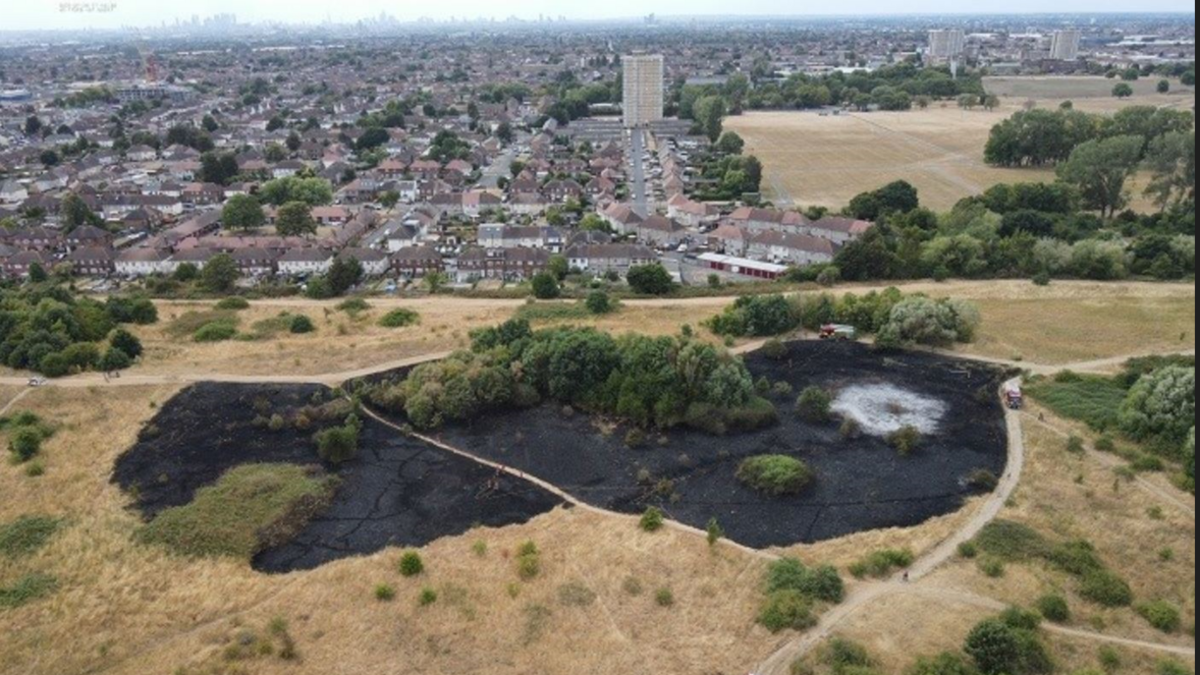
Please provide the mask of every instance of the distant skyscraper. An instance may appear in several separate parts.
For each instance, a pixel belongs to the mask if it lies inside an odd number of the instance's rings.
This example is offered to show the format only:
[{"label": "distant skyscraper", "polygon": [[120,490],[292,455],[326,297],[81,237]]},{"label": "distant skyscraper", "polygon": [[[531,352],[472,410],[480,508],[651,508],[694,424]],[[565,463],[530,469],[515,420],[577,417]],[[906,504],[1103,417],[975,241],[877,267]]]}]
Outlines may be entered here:
[{"label": "distant skyscraper", "polygon": [[1054,60],[1071,61],[1078,59],[1082,40],[1082,31],[1074,29],[1056,31],[1052,37],[1050,49],[1050,58]]},{"label": "distant skyscraper", "polygon": [[630,55],[623,58],[624,77],[623,81],[625,126],[629,128],[644,127],[663,119],[665,100],[665,58],[661,55]]},{"label": "distant skyscraper", "polygon": [[934,62],[944,62],[957,59],[965,53],[966,41],[964,30],[956,29],[948,30],[931,30],[929,36],[929,55]]}]

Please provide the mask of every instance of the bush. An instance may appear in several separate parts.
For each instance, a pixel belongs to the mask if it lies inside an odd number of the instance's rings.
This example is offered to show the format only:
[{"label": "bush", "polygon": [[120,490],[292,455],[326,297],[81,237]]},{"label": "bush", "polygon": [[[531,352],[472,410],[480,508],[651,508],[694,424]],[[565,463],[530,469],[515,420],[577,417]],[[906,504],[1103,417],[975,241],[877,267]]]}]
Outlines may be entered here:
[{"label": "bush", "polygon": [[242,311],[250,308],[250,302],[244,298],[235,296],[222,299],[214,307],[220,311]]},{"label": "bush", "polygon": [[9,442],[9,449],[15,460],[22,463],[28,461],[40,453],[43,440],[43,434],[35,428],[19,428],[11,436]]},{"label": "bush", "polygon": [[392,586],[385,584],[380,584],[374,588],[374,596],[378,601],[385,602],[389,602],[395,599],[396,595],[396,591]]},{"label": "bush", "polygon": [[787,358],[789,354],[789,350],[784,342],[776,338],[772,338],[765,343],[761,349],[762,356],[774,361],[781,361]]},{"label": "bush", "polygon": [[1180,610],[1174,605],[1166,601],[1160,600],[1138,604],[1136,608],[1137,613],[1156,629],[1164,633],[1171,634],[1177,632],[1182,625],[1182,618]]},{"label": "bush", "polygon": [[911,566],[915,559],[914,553],[907,549],[884,549],[871,553],[866,557],[850,566],[850,571],[853,576],[860,579],[869,577],[876,578],[884,578],[891,574],[894,570],[907,568]]},{"label": "bush", "polygon": [[769,565],[766,586],[768,593],[790,590],[800,592],[810,599],[837,604],[844,600],[845,590],[844,583],[835,568],[826,566],[810,569],[794,558],[784,558]]},{"label": "bush", "polygon": [[674,592],[667,588],[663,588],[656,591],[655,598],[655,602],[659,607],[668,608],[674,606],[675,602]]},{"label": "bush", "polygon": [[1080,590],[1080,595],[1090,601],[1105,607],[1113,608],[1130,606],[1133,602],[1133,592],[1128,583],[1111,571],[1105,570],[1097,570],[1089,573],[1084,576]]},{"label": "bush", "polygon": [[223,322],[215,322],[204,325],[194,335],[194,341],[200,343],[212,343],[226,341],[233,339],[237,334],[237,328],[229,323]]},{"label": "bush", "polygon": [[736,474],[738,480],[748,487],[764,494],[775,497],[798,494],[813,481],[814,474],[807,464],[800,460],[784,455],[764,455],[749,458],[742,462]]},{"label": "bush", "polygon": [[418,597],[418,605],[421,607],[427,607],[437,603],[439,596],[438,592],[431,587],[424,587],[421,591]]},{"label": "bush", "polygon": [[665,516],[661,509],[654,507],[650,507],[645,512],[640,519],[639,526],[643,531],[652,533],[661,530],[665,524]]},{"label": "bush", "polygon": [[1071,618],[1071,612],[1067,601],[1063,596],[1056,594],[1050,594],[1042,597],[1035,603],[1038,610],[1044,618],[1052,622],[1061,624],[1069,622]]},{"label": "bush", "polygon": [[875,663],[864,646],[841,637],[830,640],[821,657],[821,661],[832,668],[834,673],[861,672],[853,669],[860,668],[871,668]]},{"label": "bush", "polygon": [[540,551],[534,542],[530,541],[523,544],[518,548],[517,557],[517,567],[518,575],[522,580],[527,582],[531,581],[539,576],[541,572],[541,566]]},{"label": "bush", "polygon": [[985,675],[1034,675],[1053,672],[1053,667],[1045,648],[1034,632],[1010,625],[1001,619],[989,619],[977,625],[971,632],[966,641],[965,651],[974,661],[977,668]]},{"label": "bush", "polygon": [[979,469],[972,472],[968,477],[967,481],[969,486],[976,490],[983,492],[993,492],[999,486],[999,479],[994,472],[986,469]]},{"label": "bush", "polygon": [[40,370],[42,374],[49,378],[60,378],[70,374],[70,369],[71,365],[65,356],[60,353],[53,353],[44,356],[40,364]]},{"label": "bush", "polygon": [[362,298],[350,298],[340,303],[336,309],[351,315],[356,315],[370,310],[372,305]]},{"label": "bush", "polygon": [[316,331],[316,326],[310,318],[304,315],[296,315],[290,320],[289,331],[293,334],[308,334]]},{"label": "bush", "polygon": [[958,555],[965,559],[973,559],[977,558],[979,553],[977,545],[973,542],[968,541],[960,544],[957,549]]},{"label": "bush", "polygon": [[803,390],[796,404],[797,414],[806,421],[812,423],[824,423],[830,419],[833,400],[832,395],[824,389],[816,386],[810,386]]},{"label": "bush", "polygon": [[651,264],[643,266],[630,268],[627,275],[627,281],[634,292],[643,295],[649,295],[662,296],[671,293],[675,287],[675,283],[669,272],[660,264]]},{"label": "bush", "polygon": [[419,314],[413,310],[405,309],[396,309],[385,314],[379,321],[380,327],[393,329],[406,327],[417,324],[420,319]]},{"label": "bush", "polygon": [[1006,572],[1005,564],[1000,558],[988,557],[980,560],[978,566],[981,572],[989,578],[996,579],[1003,577]]},{"label": "bush", "polygon": [[981,321],[978,309],[972,304],[959,300],[948,300],[936,301],[919,296],[903,300],[893,307],[888,321],[880,331],[880,336],[885,342],[901,344],[916,344],[947,347],[957,342],[971,342]]},{"label": "bush", "polygon": [[1195,368],[1167,367],[1142,377],[1133,387],[1119,412],[1119,422],[1122,429],[1136,440],[1162,439],[1178,445],[1184,442],[1195,423]]},{"label": "bush", "polygon": [[588,312],[594,315],[603,315],[612,313],[615,309],[613,301],[607,292],[602,290],[597,290],[592,292],[586,297],[585,305]]},{"label": "bush", "polygon": [[10,523],[0,525],[0,556],[11,560],[27,557],[35,553],[46,545],[52,536],[59,531],[63,523],[59,519],[42,516],[23,516]]},{"label": "bush", "polygon": [[905,671],[905,675],[978,675],[978,671],[961,655],[947,652],[932,658],[921,658],[911,667]]},{"label": "bush", "polygon": [[359,448],[359,437],[361,429],[361,422],[353,414],[344,425],[324,430],[318,433],[316,437],[318,452],[321,459],[332,464],[341,464],[356,458]]},{"label": "bush", "polygon": [[538,299],[543,300],[550,300],[555,299],[561,296],[561,288],[558,280],[552,273],[542,273],[532,277],[531,284],[534,296]]},{"label": "bush", "polygon": [[765,296],[744,296],[738,299],[721,314],[708,321],[706,325],[714,334],[731,337],[766,337],[782,335],[796,329],[801,323],[801,317],[791,302],[784,295],[767,295]]},{"label": "bush", "polygon": [[1159,663],[1156,671],[1157,675],[1194,675],[1194,671],[1177,662],[1169,660],[1164,660]]},{"label": "bush", "polygon": [[786,630],[795,630],[800,631],[813,627],[817,622],[812,601],[799,591],[791,590],[784,590],[769,594],[767,599],[759,614],[758,623],[774,634]]},{"label": "bush", "polygon": [[105,372],[113,372],[127,369],[132,366],[133,362],[132,358],[123,351],[114,347],[110,347],[101,358],[98,364],[98,368]]},{"label": "bush", "polygon": [[425,572],[425,566],[422,558],[418,552],[410,551],[403,554],[400,560],[398,568],[400,573],[403,577],[410,578],[419,576]]},{"label": "bush", "polygon": [[910,426],[905,426],[889,435],[887,441],[902,457],[907,457],[916,451],[920,446],[922,439],[921,433],[916,427]]}]

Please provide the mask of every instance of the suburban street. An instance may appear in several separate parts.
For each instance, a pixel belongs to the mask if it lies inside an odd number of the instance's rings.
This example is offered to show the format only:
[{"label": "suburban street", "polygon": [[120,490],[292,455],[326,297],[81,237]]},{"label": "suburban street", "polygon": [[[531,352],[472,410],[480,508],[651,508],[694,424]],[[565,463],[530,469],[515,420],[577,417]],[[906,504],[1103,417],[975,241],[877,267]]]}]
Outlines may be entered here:
[{"label": "suburban street", "polygon": [[649,211],[647,185],[644,155],[646,151],[645,131],[639,129],[631,130],[630,155],[632,168],[630,180],[634,211],[644,218],[650,215]]}]

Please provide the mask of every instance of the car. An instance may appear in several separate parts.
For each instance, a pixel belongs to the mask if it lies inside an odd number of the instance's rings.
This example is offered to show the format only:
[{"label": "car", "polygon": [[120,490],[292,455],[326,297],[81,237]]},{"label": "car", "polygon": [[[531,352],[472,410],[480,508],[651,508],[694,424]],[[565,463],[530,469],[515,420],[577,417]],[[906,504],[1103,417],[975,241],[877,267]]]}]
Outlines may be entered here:
[{"label": "car", "polygon": [[45,386],[47,382],[46,378],[40,377],[29,378],[28,386],[35,388]]}]

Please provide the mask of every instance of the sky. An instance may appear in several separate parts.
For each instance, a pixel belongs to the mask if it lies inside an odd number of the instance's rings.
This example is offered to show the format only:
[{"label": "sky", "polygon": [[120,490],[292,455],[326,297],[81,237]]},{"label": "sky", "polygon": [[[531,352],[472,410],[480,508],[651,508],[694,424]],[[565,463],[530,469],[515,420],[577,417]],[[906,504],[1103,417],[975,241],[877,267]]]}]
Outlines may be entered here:
[{"label": "sky", "polygon": [[615,0],[572,2],[558,0],[437,0],[433,2],[410,0],[181,0],[1,0],[6,7],[0,10],[0,30],[107,28],[147,26],[222,13],[234,13],[241,22],[282,21],[297,23],[317,23],[329,18],[337,22],[350,22],[385,11],[403,22],[425,17],[437,19],[489,17],[503,19],[514,15],[524,19],[536,19],[540,14],[578,19],[633,18],[654,12],[660,15],[816,15],[945,13],[1146,12],[1194,12],[1194,4],[1186,0],[951,0],[912,0],[898,5],[894,0],[840,0],[834,3],[805,0]]}]

